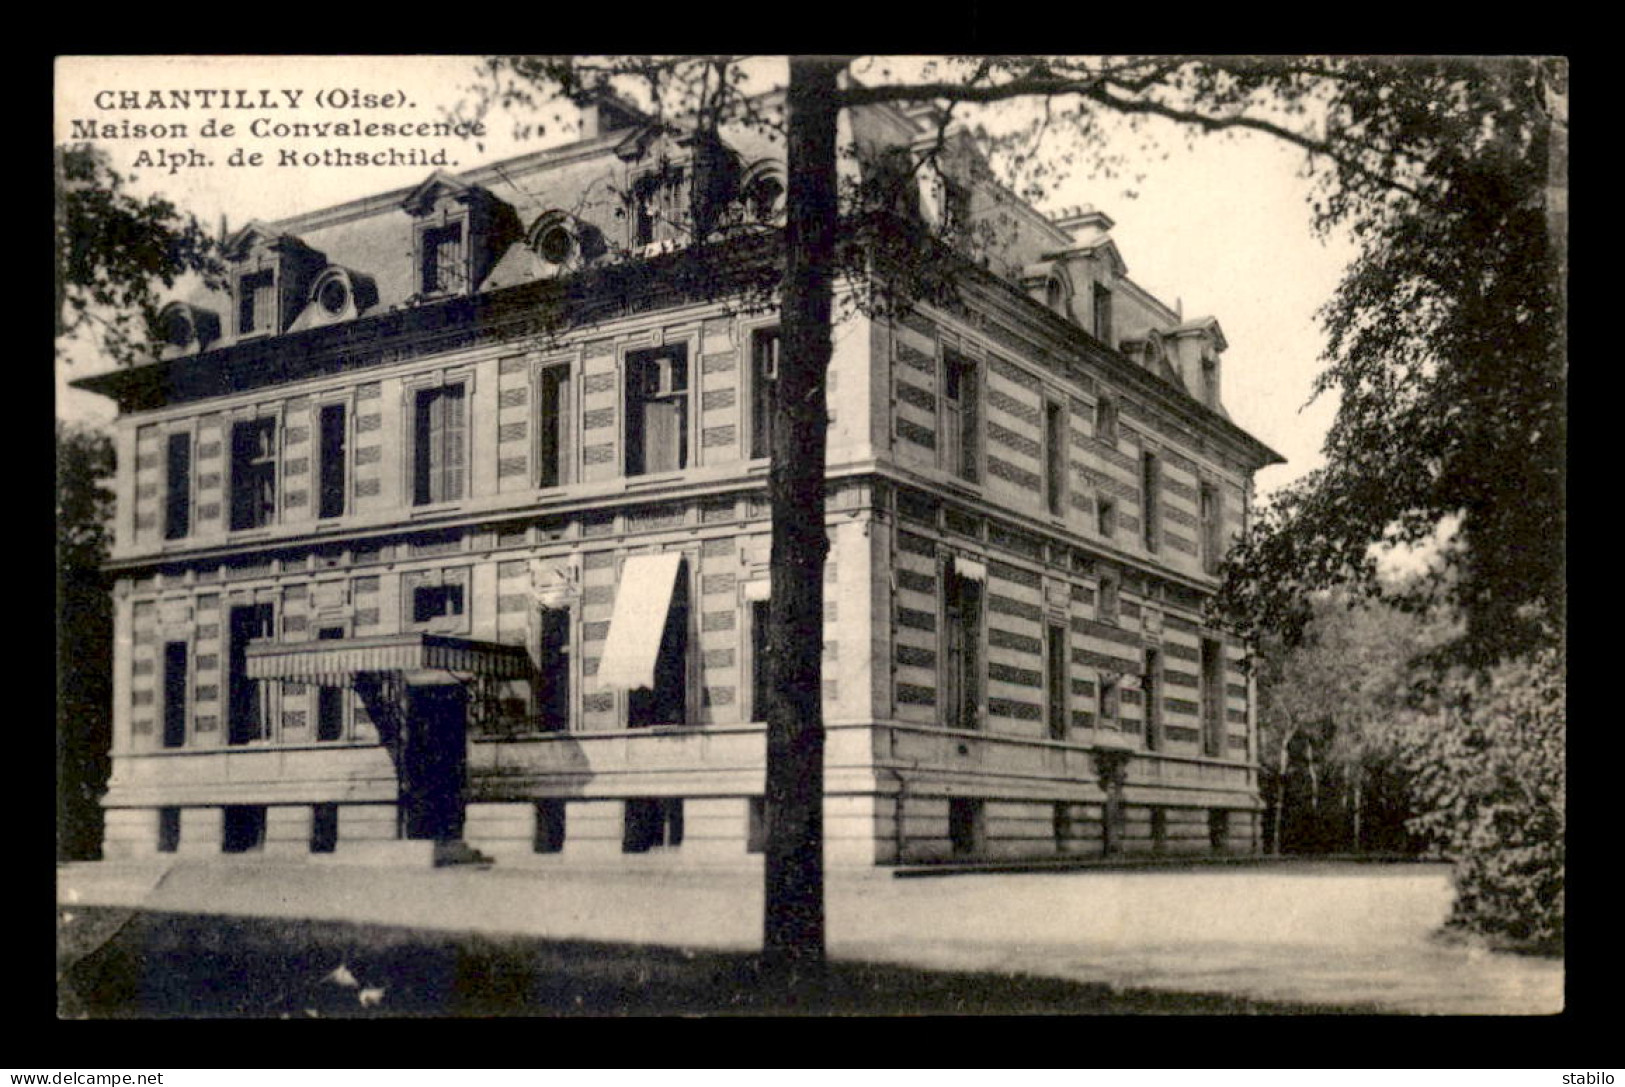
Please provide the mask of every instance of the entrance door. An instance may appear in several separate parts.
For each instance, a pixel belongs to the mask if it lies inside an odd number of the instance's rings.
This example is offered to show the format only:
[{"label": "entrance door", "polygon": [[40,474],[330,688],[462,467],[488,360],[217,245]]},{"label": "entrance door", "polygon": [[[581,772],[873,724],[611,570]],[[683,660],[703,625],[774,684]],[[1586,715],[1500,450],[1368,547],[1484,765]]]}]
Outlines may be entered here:
[{"label": "entrance door", "polygon": [[466,766],[466,693],[459,684],[409,687],[401,788],[402,817],[406,838],[424,840],[454,840],[461,837],[463,826],[463,788]]}]

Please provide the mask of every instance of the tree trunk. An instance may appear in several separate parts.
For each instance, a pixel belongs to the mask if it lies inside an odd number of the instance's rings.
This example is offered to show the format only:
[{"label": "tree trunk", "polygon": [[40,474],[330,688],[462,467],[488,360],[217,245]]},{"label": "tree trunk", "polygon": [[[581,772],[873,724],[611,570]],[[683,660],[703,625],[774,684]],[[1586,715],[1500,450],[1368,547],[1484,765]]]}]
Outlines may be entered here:
[{"label": "tree trunk", "polygon": [[1282,839],[1290,743],[1296,731],[1292,730],[1285,735],[1281,742],[1278,762],[1277,795],[1274,816],[1273,855],[1279,857],[1282,853]]},{"label": "tree trunk", "polygon": [[1357,766],[1352,772],[1353,781],[1351,786],[1352,802],[1352,831],[1354,852],[1359,853],[1363,851],[1362,830],[1362,776]]},{"label": "tree trunk", "polygon": [[786,262],[781,311],[781,366],[776,389],[769,489],[772,521],[770,617],[768,638],[767,783],[768,832],[765,855],[764,975],[793,995],[822,977],[825,955],[822,804],[824,743],[822,715],[823,574],[828,542],[825,523],[826,375],[832,349],[831,324],[836,224],[836,79],[845,62],[791,59],[787,100],[787,203]]}]

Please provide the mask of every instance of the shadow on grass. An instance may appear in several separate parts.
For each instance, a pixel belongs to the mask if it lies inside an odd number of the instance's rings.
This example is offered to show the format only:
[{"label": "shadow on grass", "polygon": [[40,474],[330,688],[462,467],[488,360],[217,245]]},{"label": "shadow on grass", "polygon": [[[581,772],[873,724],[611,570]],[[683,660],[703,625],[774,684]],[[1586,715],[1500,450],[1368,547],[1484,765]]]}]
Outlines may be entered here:
[{"label": "shadow on grass", "polygon": [[1220,995],[1114,990],[1109,986],[1030,976],[933,971],[885,964],[834,961],[822,990],[792,1003],[769,994],[760,983],[752,954],[430,931],[377,925],[85,908],[58,924],[59,1016],[70,1018],[307,1018],[715,1015],[809,1015],[1352,1014],[1370,1009],[1267,1003]]}]

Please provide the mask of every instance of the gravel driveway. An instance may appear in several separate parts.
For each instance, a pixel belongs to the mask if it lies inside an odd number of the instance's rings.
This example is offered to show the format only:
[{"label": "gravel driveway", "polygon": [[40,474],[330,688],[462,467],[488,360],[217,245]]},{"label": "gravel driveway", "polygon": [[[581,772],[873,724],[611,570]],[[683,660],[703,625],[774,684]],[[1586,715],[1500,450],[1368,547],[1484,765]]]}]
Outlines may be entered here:
[{"label": "gravel driveway", "polygon": [[[1367,1005],[1399,1013],[1551,1014],[1563,1007],[1563,963],[1441,944],[1431,939],[1450,903],[1449,869],[1435,864],[1294,863],[1238,866],[967,875],[895,880],[884,873],[832,874],[827,895],[831,955],[948,968],[1033,973],[1133,987],[1227,993],[1277,1001]],[[651,866],[635,871],[492,868],[418,871],[236,861],[178,864],[168,867],[96,864],[59,868],[59,901],[179,911],[301,917],[544,936],[737,949],[759,947],[762,896],[759,870],[694,870]]]}]

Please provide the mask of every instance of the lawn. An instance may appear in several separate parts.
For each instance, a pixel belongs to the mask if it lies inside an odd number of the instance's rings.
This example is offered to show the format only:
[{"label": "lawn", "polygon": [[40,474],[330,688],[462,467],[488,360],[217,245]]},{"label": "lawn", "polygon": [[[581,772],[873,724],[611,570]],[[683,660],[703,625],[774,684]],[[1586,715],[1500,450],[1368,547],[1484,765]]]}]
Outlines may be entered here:
[{"label": "lawn", "polygon": [[65,1018],[316,1018],[715,1015],[1157,1015],[1345,1014],[1370,1010],[1266,1003],[1219,995],[1113,990],[1110,986],[1030,976],[943,972],[858,962],[833,962],[823,991],[793,1005],[773,997],[757,982],[755,957],[745,954],[608,943],[449,933],[379,925],[156,912],[96,907],[58,909],[58,1014]]}]

